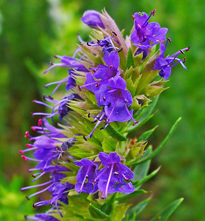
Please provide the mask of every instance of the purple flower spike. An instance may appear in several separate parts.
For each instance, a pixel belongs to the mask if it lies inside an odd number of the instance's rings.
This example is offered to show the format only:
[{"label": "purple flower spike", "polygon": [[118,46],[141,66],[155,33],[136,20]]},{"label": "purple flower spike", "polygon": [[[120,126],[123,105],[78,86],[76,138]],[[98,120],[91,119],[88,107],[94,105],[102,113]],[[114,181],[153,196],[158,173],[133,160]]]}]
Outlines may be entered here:
[{"label": "purple flower spike", "polygon": [[75,186],[75,190],[80,193],[83,192],[88,193],[92,193],[96,192],[98,188],[97,189],[97,184],[98,183],[94,182],[96,174],[96,168],[99,166],[95,163],[94,163],[88,159],[83,159],[80,161],[76,161],[74,162],[76,165],[81,167],[78,172],[76,179],[77,179],[77,182]]},{"label": "purple flower spike", "polygon": [[100,16],[100,13],[96,11],[92,10],[87,10],[89,11],[85,11],[82,18],[81,19],[84,23],[92,28],[95,28],[100,27],[104,29],[105,27]]},{"label": "purple flower spike", "polygon": [[128,183],[124,181],[129,181],[134,177],[134,175],[132,171],[126,166],[125,165],[120,163],[120,158],[118,154],[116,152],[108,154],[102,152],[100,153],[99,154],[99,158],[101,161],[102,165],[106,166],[105,167],[97,173],[97,175],[94,181],[94,182],[99,181],[98,183],[98,187],[99,189],[102,193],[102,198],[105,199],[107,198],[107,194],[111,194],[115,192],[130,193],[132,193],[135,189],[132,184],[131,182]]},{"label": "purple flower spike", "polygon": [[[135,28],[131,36],[131,40],[133,41],[136,46],[144,50],[154,46],[156,44],[164,41],[166,38],[165,36],[168,30],[167,28],[161,28],[159,24],[155,22],[148,23],[148,21],[153,14],[154,16],[155,10],[150,14],[149,18],[147,14],[143,12],[141,13],[135,13],[133,16],[134,20]],[[149,44],[152,42],[153,42],[153,44]]]},{"label": "purple flower spike", "polygon": [[161,52],[160,56],[156,58],[155,67],[154,65],[154,70],[160,70],[159,74],[162,78],[167,79],[170,77],[171,73],[171,68],[175,66],[176,64],[180,63],[185,70],[187,69],[185,65],[184,64],[186,60],[186,58],[182,59],[177,58],[178,55],[183,54],[184,54],[184,51],[187,51],[191,48],[189,47],[185,48],[180,50],[172,55],[169,56],[164,58],[164,53],[166,49],[167,45],[167,44],[170,40],[171,39],[167,39],[167,41],[165,45],[163,44],[160,45],[160,52]]}]

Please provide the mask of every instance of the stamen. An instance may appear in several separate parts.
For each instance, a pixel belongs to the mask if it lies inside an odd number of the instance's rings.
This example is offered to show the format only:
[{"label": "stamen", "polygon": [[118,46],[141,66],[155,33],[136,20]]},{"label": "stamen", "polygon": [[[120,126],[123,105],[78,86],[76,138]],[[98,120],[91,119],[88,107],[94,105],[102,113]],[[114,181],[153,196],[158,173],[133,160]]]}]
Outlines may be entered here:
[{"label": "stamen", "polygon": [[30,144],[25,144],[26,147],[31,148],[33,146]]},{"label": "stamen", "polygon": [[113,164],[112,162],[110,171],[109,176],[107,182],[105,192],[105,196],[104,194],[105,198],[107,197],[107,193],[109,185],[111,178],[114,166],[114,162]]},{"label": "stamen", "polygon": [[117,35],[113,30],[112,32],[116,37]]},{"label": "stamen", "polygon": [[82,91],[81,88],[80,84],[79,86],[78,84],[77,86],[80,91]]},{"label": "stamen", "polygon": [[29,132],[27,131],[26,130],[25,137],[26,139],[29,135]]},{"label": "stamen", "polygon": [[51,179],[50,181],[49,181],[45,183],[40,184],[31,186],[21,188],[20,190],[22,191],[28,189],[39,187],[44,186],[53,182]]},{"label": "stamen", "polygon": [[28,199],[29,199],[34,196],[41,193],[46,191],[48,189],[54,185],[54,183],[53,183],[44,189],[33,194],[28,197]]},{"label": "stamen", "polygon": [[182,62],[185,63],[186,61],[186,56]]},{"label": "stamen", "polygon": [[85,176],[80,189],[79,192],[80,193],[81,193],[86,180],[88,177],[88,175],[92,167],[91,164],[90,167],[89,165]]},{"label": "stamen", "polygon": [[42,119],[39,119],[38,122],[38,126],[41,126],[42,124]]},{"label": "stamen", "polygon": [[153,16],[155,16],[156,9],[154,9],[152,13]]},{"label": "stamen", "polygon": [[181,54],[186,54],[181,50],[180,50]]}]

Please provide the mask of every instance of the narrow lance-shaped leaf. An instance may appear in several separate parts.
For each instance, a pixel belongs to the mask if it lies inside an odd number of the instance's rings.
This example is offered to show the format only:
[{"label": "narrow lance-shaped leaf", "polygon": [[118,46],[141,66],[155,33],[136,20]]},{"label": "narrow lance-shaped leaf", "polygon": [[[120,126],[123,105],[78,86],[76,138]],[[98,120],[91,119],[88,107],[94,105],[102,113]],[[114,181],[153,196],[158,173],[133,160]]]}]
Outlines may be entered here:
[{"label": "narrow lance-shaped leaf", "polygon": [[103,212],[99,209],[91,204],[90,204],[88,208],[90,213],[93,218],[97,219],[110,220],[108,219],[109,217],[107,214]]},{"label": "narrow lance-shaped leaf", "polygon": [[133,184],[134,187],[138,187],[142,185],[142,184],[150,179],[157,174],[158,171],[160,170],[161,166],[159,167],[147,176],[141,180],[137,181],[134,183]]},{"label": "narrow lance-shaped leaf", "polygon": [[142,189],[140,190],[136,190],[132,193],[128,194],[126,194],[123,196],[116,199],[117,200],[121,202],[124,202],[125,200],[139,195],[147,193],[148,192]]},{"label": "narrow lance-shaped leaf", "polygon": [[[153,154],[151,154],[147,157],[143,159],[138,162],[136,162],[136,164],[140,164],[146,162],[146,161],[151,159],[152,158],[156,155],[158,154],[158,153],[164,146],[171,136],[175,130],[177,126],[181,119],[181,116],[174,124],[170,130],[168,134],[163,141],[152,153]],[[132,162],[132,165],[134,165],[133,163],[135,162]]]},{"label": "narrow lance-shaped leaf", "polygon": [[127,56],[126,67],[126,69],[128,69],[132,66],[134,69],[134,62],[131,49],[129,48]]},{"label": "narrow lance-shaped leaf", "polygon": [[120,141],[125,141],[128,139],[120,133],[110,125],[106,128],[106,129],[110,135],[114,138],[118,139]]},{"label": "narrow lance-shaped leaf", "polygon": [[154,128],[143,133],[138,139],[138,141],[146,141],[149,137],[155,130],[158,126],[154,127]]},{"label": "narrow lance-shaped leaf", "polygon": [[176,200],[165,208],[162,212],[158,213],[155,217],[150,220],[151,221],[166,221],[169,217],[176,209],[181,203],[181,202],[185,199],[181,198],[177,200]]},{"label": "narrow lance-shaped leaf", "polygon": [[133,221],[134,220],[133,218],[137,216],[147,205],[151,199],[151,197],[150,197],[145,200],[136,205],[128,212],[130,220],[129,218],[129,221]]}]

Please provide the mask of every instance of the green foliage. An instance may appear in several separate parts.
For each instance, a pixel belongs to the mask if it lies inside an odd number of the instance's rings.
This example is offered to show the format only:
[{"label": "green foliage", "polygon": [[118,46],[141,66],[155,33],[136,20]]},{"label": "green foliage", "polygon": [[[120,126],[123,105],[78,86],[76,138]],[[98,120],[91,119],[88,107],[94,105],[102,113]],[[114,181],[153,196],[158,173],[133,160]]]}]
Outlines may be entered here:
[{"label": "green foliage", "polygon": [[24,215],[25,215],[33,213],[33,209],[32,205],[34,202],[33,198],[32,200],[28,202],[25,197],[25,194],[21,193],[19,189],[20,188],[22,187],[23,183],[23,179],[19,177],[15,176],[13,178],[9,185],[4,181],[2,176],[1,175],[0,184],[0,220],[12,221],[14,220],[18,221],[22,221],[24,219]]}]

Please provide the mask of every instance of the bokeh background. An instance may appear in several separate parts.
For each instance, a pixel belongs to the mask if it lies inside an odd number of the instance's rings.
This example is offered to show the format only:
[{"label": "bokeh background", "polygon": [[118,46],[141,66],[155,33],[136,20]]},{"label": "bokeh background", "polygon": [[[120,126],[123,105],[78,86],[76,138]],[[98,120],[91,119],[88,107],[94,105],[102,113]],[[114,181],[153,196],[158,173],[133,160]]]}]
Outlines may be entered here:
[{"label": "bokeh background", "polygon": [[49,61],[54,61],[53,54],[72,56],[78,41],[77,36],[78,32],[85,40],[90,30],[79,20],[86,9],[100,10],[105,7],[109,14],[114,18],[120,29],[125,29],[128,35],[133,23],[131,15],[138,11],[144,11],[149,14],[153,9],[157,9],[155,16],[152,20],[160,23],[161,27],[166,27],[170,30],[167,35],[172,41],[166,50],[171,54],[185,47],[190,46],[190,51],[186,53],[187,60],[186,65],[189,70],[185,71],[180,65],[173,68],[172,74],[167,85],[170,89],[165,91],[160,97],[157,107],[158,111],[153,120],[147,123],[147,129],[160,125],[149,141],[156,147],[165,136],[176,119],[181,116],[182,120],[176,131],[165,148],[154,160],[151,166],[151,170],[155,169],[162,164],[160,172],[143,187],[153,192],[153,199],[143,213],[141,219],[148,220],[168,204],[180,197],[185,197],[184,201],[169,220],[174,221],[204,221],[205,213],[205,168],[204,164],[205,160],[204,140],[205,130],[204,122],[205,102],[205,42],[204,38],[205,32],[205,9],[204,0],[108,0],[74,0],[51,0],[47,1],[25,0],[0,0],[0,141],[0,221],[24,220],[23,215],[35,213],[31,204],[37,199],[25,200],[25,194],[20,192],[18,188],[29,184],[32,176],[26,171],[34,165],[23,162],[18,152],[27,143],[23,133],[37,123],[37,118],[32,118],[30,112],[43,111],[43,107],[36,105],[31,101],[35,99],[41,100],[44,93],[49,94],[49,89],[42,88],[44,84],[66,76],[65,70],[57,68],[43,76],[43,72],[49,67]]}]

